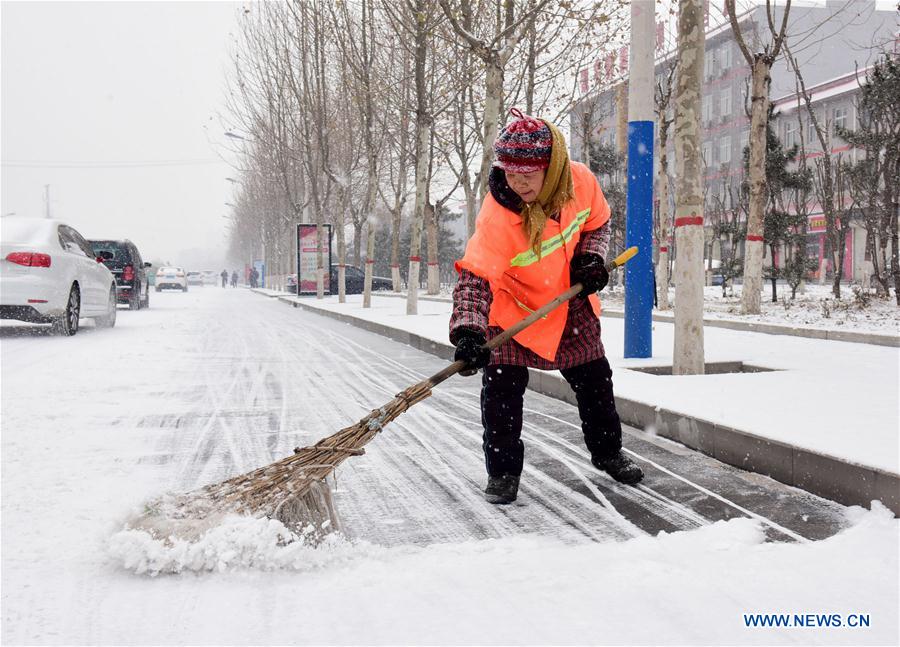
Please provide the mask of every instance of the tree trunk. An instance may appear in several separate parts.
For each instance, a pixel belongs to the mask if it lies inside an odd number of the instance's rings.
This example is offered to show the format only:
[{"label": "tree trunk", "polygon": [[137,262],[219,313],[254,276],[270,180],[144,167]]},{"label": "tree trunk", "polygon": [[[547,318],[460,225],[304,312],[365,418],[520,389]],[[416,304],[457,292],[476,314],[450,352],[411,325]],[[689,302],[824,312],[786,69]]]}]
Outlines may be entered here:
[{"label": "tree trunk", "polygon": [[427,195],[428,172],[430,152],[430,130],[432,123],[431,115],[427,112],[427,92],[425,75],[426,49],[425,0],[417,0],[416,7],[415,85],[416,89],[416,135],[415,202],[414,215],[411,225],[407,303],[406,314],[417,314],[421,237],[421,232],[425,214]]},{"label": "tree trunk", "polygon": [[668,180],[667,171],[668,157],[666,149],[668,138],[668,124],[663,113],[659,123],[659,167],[657,181],[657,191],[659,207],[659,219],[658,258],[656,273],[657,305],[659,310],[669,310],[668,289],[669,279],[668,266],[669,262],[668,245],[669,232],[668,227],[669,208],[668,201]]},{"label": "tree trunk", "polygon": [[362,231],[365,221],[353,222],[354,229],[353,254],[353,264],[357,266],[361,265],[361,255]]},{"label": "tree trunk", "polygon": [[[616,143],[617,151],[621,157],[622,161],[622,168],[627,170],[628,134],[628,122],[626,92],[627,86],[625,81],[621,81],[617,87],[615,96],[616,114]],[[623,187],[627,186],[627,172],[626,172]]]},{"label": "tree trunk", "polygon": [[426,206],[426,228],[428,259],[427,274],[427,294],[432,295],[437,295],[440,291],[439,266],[438,233],[438,229],[437,214],[439,213],[441,205],[433,205],[429,203]]},{"label": "tree trunk", "polygon": [[493,161],[493,144],[497,136],[500,116],[499,112],[502,100],[504,72],[501,62],[494,55],[486,64],[486,70],[483,135],[483,145],[479,179],[480,185],[479,196],[482,202],[486,196],[488,187],[488,178]]},{"label": "tree trunk", "polygon": [[391,249],[391,273],[393,285],[393,292],[401,292],[401,278],[399,260],[400,235],[401,219],[401,207],[399,197],[395,201],[395,205],[392,214]]},{"label": "tree trunk", "polygon": [[765,55],[757,54],[751,69],[751,120],[749,142],[750,155],[749,162],[749,182],[750,186],[749,209],[745,250],[741,312],[745,314],[759,314],[762,288],[763,253],[763,237],[766,171],[765,167],[766,155],[766,132],[769,100],[768,95],[770,79],[769,74],[770,66]]},{"label": "tree trunk", "polygon": [[679,66],[675,98],[674,138],[676,161],[676,179],[675,236],[678,251],[675,268],[676,297],[673,366],[673,375],[700,374],[705,373],[703,319],[703,196],[700,127],[701,88],[704,56],[704,33],[701,0],[681,0],[678,21],[678,52]]}]

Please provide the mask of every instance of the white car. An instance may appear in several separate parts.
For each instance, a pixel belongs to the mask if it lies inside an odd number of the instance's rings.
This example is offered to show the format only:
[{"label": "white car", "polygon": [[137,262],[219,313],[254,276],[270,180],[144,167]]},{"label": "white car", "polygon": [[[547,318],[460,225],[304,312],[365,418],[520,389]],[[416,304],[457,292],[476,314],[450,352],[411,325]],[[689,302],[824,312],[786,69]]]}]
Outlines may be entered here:
[{"label": "white car", "polygon": [[58,220],[10,216],[0,219],[0,317],[35,323],[50,323],[56,333],[69,336],[76,334],[81,316],[95,318],[97,325],[103,327],[113,327],[116,320],[116,278],[94,253],[92,247],[74,228]]},{"label": "white car", "polygon": [[155,284],[155,290],[159,292],[164,289],[179,289],[184,292],[188,292],[188,285],[185,271],[179,267],[172,267],[164,266],[157,269]]},{"label": "white car", "polygon": [[220,273],[214,270],[202,270],[201,274],[203,278],[203,285],[217,285],[220,279]]}]

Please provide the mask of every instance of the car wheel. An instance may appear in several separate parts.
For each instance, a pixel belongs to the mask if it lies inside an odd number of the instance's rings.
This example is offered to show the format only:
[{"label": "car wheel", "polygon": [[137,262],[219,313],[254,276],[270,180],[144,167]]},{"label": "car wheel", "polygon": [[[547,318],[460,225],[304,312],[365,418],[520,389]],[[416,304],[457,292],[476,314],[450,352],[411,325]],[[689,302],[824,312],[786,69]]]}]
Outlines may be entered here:
[{"label": "car wheel", "polygon": [[80,312],[80,295],[77,284],[72,284],[64,313],[64,314],[53,322],[52,329],[55,334],[66,336],[72,336],[76,334],[78,329]]},{"label": "car wheel", "polygon": [[146,293],[145,297],[146,297],[142,305],[143,308],[149,308],[150,304],[149,289],[149,285],[146,290]]},{"label": "car wheel", "polygon": [[162,288],[158,286],[155,288],[156,292],[161,292]]},{"label": "car wheel", "polygon": [[131,297],[130,297],[128,305],[130,310],[139,310],[141,307],[141,303],[140,294],[139,289],[137,293],[133,292]]},{"label": "car wheel", "polygon": [[96,319],[96,322],[99,327],[107,328],[111,328],[115,326],[117,315],[117,302],[115,285],[112,285],[110,292],[108,306],[106,314]]}]

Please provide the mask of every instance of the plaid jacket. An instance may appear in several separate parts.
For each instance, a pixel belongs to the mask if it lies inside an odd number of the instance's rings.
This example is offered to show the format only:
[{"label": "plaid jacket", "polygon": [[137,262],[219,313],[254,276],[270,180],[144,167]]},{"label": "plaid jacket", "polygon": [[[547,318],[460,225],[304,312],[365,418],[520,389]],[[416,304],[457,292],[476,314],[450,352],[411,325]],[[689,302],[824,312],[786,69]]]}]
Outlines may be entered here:
[{"label": "plaid jacket", "polygon": [[[586,298],[576,298],[569,302],[568,316],[555,361],[549,361],[512,340],[493,350],[490,363],[497,364],[525,366],[543,370],[558,370],[580,365],[604,357],[604,350],[600,335],[600,323]],[[461,327],[483,332],[488,340],[502,332],[502,328],[488,326],[488,317],[493,296],[488,281],[464,269],[454,290],[453,300],[454,306],[450,321],[450,341],[455,344],[457,332]],[[583,235],[576,249],[576,255],[590,253],[606,257],[610,235],[609,222],[598,228]]]}]

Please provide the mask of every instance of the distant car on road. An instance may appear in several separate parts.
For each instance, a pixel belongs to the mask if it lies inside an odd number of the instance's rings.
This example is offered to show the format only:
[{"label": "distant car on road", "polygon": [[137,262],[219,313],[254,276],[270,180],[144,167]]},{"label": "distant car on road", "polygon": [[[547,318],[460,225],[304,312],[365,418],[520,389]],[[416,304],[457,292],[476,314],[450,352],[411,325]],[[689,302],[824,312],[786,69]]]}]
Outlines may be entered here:
[{"label": "distant car on road", "polygon": [[136,246],[129,240],[90,240],[89,242],[96,256],[102,258],[103,262],[116,278],[118,303],[128,304],[132,310],[149,307],[149,287],[150,283],[147,271],[151,264],[143,260]]},{"label": "distant car on road", "polygon": [[200,271],[190,271],[185,274],[188,286],[204,286],[204,278]]},{"label": "distant car on road", "polygon": [[220,276],[219,272],[212,270],[202,270],[201,273],[203,280],[203,285],[217,285],[219,280]]},{"label": "distant car on road", "polygon": [[159,268],[156,273],[155,290],[160,293],[163,289],[179,289],[184,292],[188,292],[188,285],[184,270],[179,267],[171,267],[165,266]]},{"label": "distant car on road", "polygon": [[77,334],[80,317],[92,317],[100,327],[113,327],[116,321],[117,290],[115,278],[82,235],[69,225],[53,219],[8,216],[3,219],[0,243],[0,317],[35,323],[50,323],[55,333],[70,336]]}]

